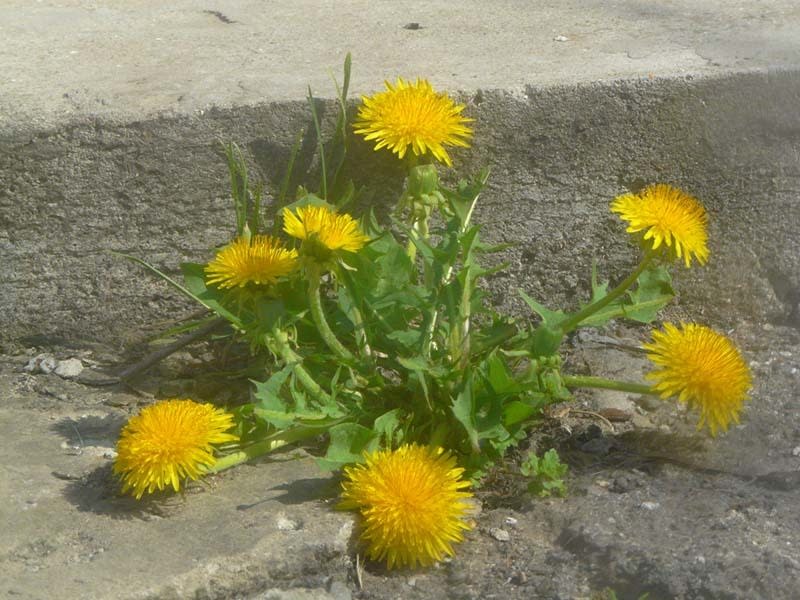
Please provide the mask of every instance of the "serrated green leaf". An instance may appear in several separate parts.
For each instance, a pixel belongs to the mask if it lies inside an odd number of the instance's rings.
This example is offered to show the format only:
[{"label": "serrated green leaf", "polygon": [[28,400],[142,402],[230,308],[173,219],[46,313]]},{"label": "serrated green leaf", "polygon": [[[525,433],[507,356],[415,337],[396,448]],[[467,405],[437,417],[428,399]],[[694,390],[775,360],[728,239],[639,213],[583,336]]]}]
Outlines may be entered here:
[{"label": "serrated green leaf", "polygon": [[555,311],[548,309],[527,295],[523,290],[519,290],[519,294],[532,310],[541,317],[543,324],[549,328],[556,329],[560,323],[564,321],[568,316],[560,309]]},{"label": "serrated green leaf", "polygon": [[544,475],[553,479],[561,477],[566,474],[568,467],[566,464],[561,463],[559,455],[555,449],[550,449],[543,456],[540,467],[540,472]]},{"label": "serrated green leaf", "polygon": [[651,266],[642,273],[637,280],[637,285],[635,289],[629,292],[630,306],[623,306],[626,317],[644,323],[651,323],[657,316],[658,311],[671,301],[674,296],[674,290],[671,284],[671,275],[665,267],[659,267]]},{"label": "serrated green leaf", "polygon": [[598,283],[597,274],[597,266],[594,260],[592,266],[591,280],[592,292],[591,303],[594,303],[600,300],[607,295],[609,282]]},{"label": "serrated green leaf", "polygon": [[602,326],[612,319],[617,318],[627,318],[644,323],[649,323],[656,319],[659,311],[673,299],[674,291],[671,285],[671,276],[665,267],[649,266],[639,277],[635,288],[631,290],[622,298],[610,304],[582,321],[582,326]]},{"label": "serrated green leaf", "polygon": [[394,331],[387,334],[387,338],[396,342],[407,351],[418,349],[420,342],[422,333],[418,330],[412,329],[410,330],[406,330]]},{"label": "serrated green leaf", "polygon": [[354,423],[343,423],[330,428],[330,442],[325,457],[317,460],[317,464],[325,471],[337,469],[344,465],[363,462],[363,454],[366,450],[370,452],[378,449],[379,437],[373,430]]},{"label": "serrated green leaf", "polygon": [[[262,382],[252,381],[255,387],[254,397],[258,400],[260,404],[266,407],[273,407],[277,406],[275,398],[279,398],[281,390],[286,381],[293,371],[293,365],[286,365],[285,367],[271,375],[266,382]],[[282,401],[278,400],[282,404]]]},{"label": "serrated green leaf", "polygon": [[400,424],[400,409],[393,409],[376,418],[374,422],[373,429],[381,438],[385,447],[392,447],[395,443],[395,434]]},{"label": "serrated green leaf", "polygon": [[193,263],[181,263],[181,269],[184,277],[185,287],[191,297],[195,298],[199,302],[240,329],[242,329],[242,322],[240,318],[222,305],[222,293],[218,290],[206,287],[204,265]]},{"label": "serrated green leaf", "polygon": [[527,486],[530,492],[541,497],[547,497],[553,494],[561,496],[566,495],[566,486],[562,478],[566,475],[568,468],[566,464],[561,463],[559,456],[554,449],[549,449],[540,459],[532,451],[520,465],[520,472],[531,480]]},{"label": "serrated green leaf", "polygon": [[478,435],[478,431],[476,423],[476,408],[474,402],[475,400],[473,392],[472,378],[468,375],[465,379],[465,384],[452,403],[451,408],[453,414],[457,420],[461,423],[465,430],[474,452],[479,452]]},{"label": "serrated green leaf", "polygon": [[462,226],[470,221],[476,202],[488,179],[489,175],[489,168],[484,168],[470,181],[463,180],[459,181],[458,190],[451,190],[440,187],[440,191],[448,202],[453,212],[457,217]]},{"label": "serrated green leaf", "polygon": [[503,410],[503,422],[505,427],[509,428],[525,421],[535,414],[539,409],[530,404],[518,400],[514,400],[505,404]]},{"label": "serrated green leaf", "polygon": [[486,359],[484,369],[486,376],[486,381],[489,385],[493,393],[497,395],[507,395],[516,394],[521,391],[521,387],[518,381],[512,374],[505,360],[496,354],[492,354]]},{"label": "serrated green leaf", "polygon": [[290,412],[287,404],[281,397],[281,391],[286,381],[291,374],[293,369],[292,365],[288,365],[273,374],[264,382],[251,381],[255,385],[254,398],[258,401],[254,409],[255,415],[279,428],[287,427],[293,423],[294,419]]}]

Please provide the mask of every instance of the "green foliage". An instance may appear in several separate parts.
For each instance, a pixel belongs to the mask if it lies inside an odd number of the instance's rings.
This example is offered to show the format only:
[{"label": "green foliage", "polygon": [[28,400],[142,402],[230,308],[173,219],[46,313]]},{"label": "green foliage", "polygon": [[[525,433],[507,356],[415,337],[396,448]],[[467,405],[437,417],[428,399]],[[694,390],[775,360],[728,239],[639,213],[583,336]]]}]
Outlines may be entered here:
[{"label": "green foliage", "polygon": [[[472,223],[473,212],[490,176],[486,169],[450,188],[441,183],[435,164],[412,164],[391,223],[380,223],[371,212],[361,215],[359,225],[370,241],[356,253],[322,248],[315,237],[301,242],[282,235],[282,210],[313,206],[341,211],[358,193],[345,177],[350,131],[346,110],[351,58],[346,57],[342,87],[337,84],[337,114],[331,142],[325,146],[319,104],[309,90],[308,99],[320,166],[319,190],[313,192],[300,185],[291,191],[292,169],[302,136],[296,139],[271,221],[262,217],[262,185],[252,183],[243,152],[234,144],[225,145],[238,236],[280,235],[300,252],[300,267],[271,286],[251,285],[227,289],[207,285],[204,264],[182,264],[184,284],[177,283],[153,267],[135,259],[229,323],[236,335],[250,345],[256,365],[271,365],[253,383],[252,401],[236,411],[243,446],[273,439],[287,441],[326,434],[327,448],[319,464],[328,469],[361,460],[364,451],[411,442],[441,446],[455,453],[473,478],[498,461],[540,420],[544,407],[571,398],[562,374],[560,347],[566,335],[578,326],[599,326],[616,317],[649,323],[673,295],[669,273],[662,265],[643,267],[612,291],[592,273],[592,299],[575,314],[549,309],[522,292],[522,297],[538,318],[536,326],[497,314],[487,302],[481,283],[506,265],[486,267],[486,257],[504,247],[485,244],[481,226]],[[567,468],[552,449],[541,458],[531,455],[521,466],[534,494],[545,496],[565,493],[563,478]]]},{"label": "green foliage", "polygon": [[561,463],[558,454],[555,449],[550,449],[540,458],[534,453],[530,453],[520,465],[521,473],[530,479],[528,486],[530,492],[540,497],[548,497],[552,495],[566,496],[566,485],[563,479],[568,469],[567,465]]},{"label": "green foliage", "polygon": [[[636,281],[636,287],[628,290],[625,295],[605,307],[582,321],[584,326],[601,326],[607,324],[611,319],[623,317],[643,323],[650,323],[657,318],[658,311],[669,303],[674,297],[674,291],[671,285],[671,277],[668,270],[663,266],[651,265],[640,274]],[[607,295],[608,281],[598,285],[596,271],[593,267],[592,276],[592,302],[597,302]]]}]

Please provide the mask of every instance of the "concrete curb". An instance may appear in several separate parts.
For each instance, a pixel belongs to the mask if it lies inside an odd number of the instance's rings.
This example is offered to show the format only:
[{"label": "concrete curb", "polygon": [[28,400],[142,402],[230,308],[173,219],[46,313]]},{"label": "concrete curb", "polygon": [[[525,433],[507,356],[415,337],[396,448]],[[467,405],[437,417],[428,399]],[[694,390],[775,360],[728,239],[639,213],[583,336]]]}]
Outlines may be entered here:
[{"label": "concrete curb", "polygon": [[[488,239],[518,244],[504,256],[511,266],[491,283],[501,308],[522,310],[510,289],[518,287],[556,304],[586,292],[592,256],[598,257],[603,275],[636,259],[620,226],[607,210],[607,202],[621,192],[646,182],[663,181],[681,186],[703,200],[710,210],[712,259],[707,269],[678,270],[683,305],[723,324],[746,319],[800,324],[800,256],[798,186],[800,155],[798,150],[800,74],[792,70],[698,78],[680,77],[527,88],[522,95],[482,90],[463,98],[477,123],[473,149],[455,153],[456,175],[466,175],[487,164],[494,172],[477,217]],[[191,309],[178,295],[137,267],[109,254],[109,250],[137,255],[174,275],[181,260],[207,261],[210,249],[231,237],[232,213],[219,140],[235,141],[249,152],[254,170],[274,189],[284,170],[296,132],[306,130],[297,176],[313,180],[315,167],[307,106],[302,102],[278,102],[228,109],[212,109],[193,116],[164,117],[121,124],[94,117],[50,130],[5,135],[0,156],[0,246],[5,273],[0,288],[0,340],[28,344],[47,338],[123,343],[138,340],[147,324],[184,314]],[[360,209],[388,206],[399,193],[402,177],[392,156],[354,140],[350,175],[363,191]],[[321,103],[329,127],[333,104]]]}]

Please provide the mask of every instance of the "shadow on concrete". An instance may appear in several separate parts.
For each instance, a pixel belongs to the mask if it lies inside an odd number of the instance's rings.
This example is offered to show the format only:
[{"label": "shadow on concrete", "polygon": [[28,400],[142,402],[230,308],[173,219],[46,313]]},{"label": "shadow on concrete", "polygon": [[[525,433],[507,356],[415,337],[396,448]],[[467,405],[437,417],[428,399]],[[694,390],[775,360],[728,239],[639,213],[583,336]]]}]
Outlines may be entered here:
[{"label": "shadow on concrete", "polygon": [[326,478],[312,478],[300,479],[276,486],[269,489],[272,490],[279,490],[285,492],[273,499],[285,505],[295,505],[313,501],[318,501],[331,500],[337,498],[340,491],[339,483],[341,479],[337,476],[333,476]]},{"label": "shadow on concrete", "polygon": [[120,482],[113,473],[111,462],[98,468],[80,477],[70,479],[63,492],[65,499],[82,512],[88,512],[121,520],[137,519],[146,521],[156,518],[168,517],[178,507],[183,504],[183,496],[166,492],[150,494],[138,500],[132,496],[122,495]]},{"label": "shadow on concrete", "polygon": [[110,413],[102,416],[88,415],[77,419],[71,418],[65,418],[55,422],[49,429],[64,438],[77,453],[81,453],[83,448],[87,446],[106,446],[113,448],[121,430],[128,418],[127,415]]}]

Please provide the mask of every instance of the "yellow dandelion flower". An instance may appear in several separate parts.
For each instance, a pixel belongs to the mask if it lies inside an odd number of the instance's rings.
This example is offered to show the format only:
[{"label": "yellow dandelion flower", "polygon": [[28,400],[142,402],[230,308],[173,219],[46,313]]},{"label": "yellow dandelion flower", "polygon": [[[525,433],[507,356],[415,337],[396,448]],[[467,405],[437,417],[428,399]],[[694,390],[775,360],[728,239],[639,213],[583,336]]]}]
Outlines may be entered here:
[{"label": "yellow dandelion flower", "polygon": [[352,252],[358,251],[369,241],[369,237],[363,234],[357,222],[348,214],[338,214],[325,206],[305,206],[297,208],[295,213],[287,208],[283,210],[284,226],[284,231],[291,236],[303,240],[316,240],[328,250],[333,251],[342,250]]},{"label": "yellow dandelion flower", "polygon": [[707,261],[709,254],[707,246],[707,213],[698,200],[678,189],[665,184],[655,184],[645,188],[638,194],[623,194],[611,202],[611,210],[621,216],[629,225],[626,231],[630,233],[644,232],[642,241],[648,243],[653,250],[658,249],[663,243],[675,257],[684,259],[686,267],[690,267],[692,256],[702,265]]},{"label": "yellow dandelion flower", "polygon": [[681,323],[680,328],[667,323],[662,331],[653,331],[653,342],[643,346],[649,358],[657,368],[645,377],[654,381],[653,389],[659,392],[663,398],[674,396],[691,408],[696,408],[700,414],[698,430],[707,424],[713,437],[719,429],[726,431],[732,422],[739,424],[739,414],[744,401],[749,399],[748,393],[752,382],[749,368],[733,343],[726,337],[704,326]]},{"label": "yellow dandelion flower", "polygon": [[255,235],[249,241],[243,237],[237,239],[219,251],[214,259],[205,268],[208,284],[216,284],[221,288],[242,287],[249,283],[258,284],[274,284],[279,277],[289,274],[296,267],[298,254],[296,250],[284,248],[278,239],[264,235]]},{"label": "yellow dandelion flower", "polygon": [[200,404],[187,399],[171,399],[146,407],[138,415],[131,418],[122,430],[117,445],[117,456],[112,470],[123,480],[123,493],[130,491],[138,500],[145,494],[170,487],[179,492],[181,480],[198,478],[217,462],[212,451],[212,445],[238,440],[237,436],[226,432],[234,425],[233,416],[209,404]]},{"label": "yellow dandelion flower", "polygon": [[396,85],[386,82],[387,91],[363,98],[354,126],[355,133],[365,136],[366,141],[377,140],[375,150],[387,147],[402,160],[409,147],[415,155],[421,156],[429,152],[439,161],[450,167],[452,163],[444,145],[470,147],[466,140],[472,135],[472,130],[464,124],[474,120],[461,115],[465,105],[456,104],[447,94],[435,92],[427,80],[419,79],[414,83],[398,78]]},{"label": "yellow dandelion flower", "polygon": [[421,565],[426,566],[454,553],[452,544],[463,540],[462,531],[472,528],[463,519],[469,507],[463,500],[472,494],[461,490],[471,484],[460,479],[464,469],[457,468],[455,458],[440,449],[411,444],[403,446],[396,450],[385,450],[365,455],[366,463],[345,468],[342,499],[339,508],[359,510],[363,518],[362,540],[366,543],[367,557],[379,561],[386,560],[388,568]]}]

